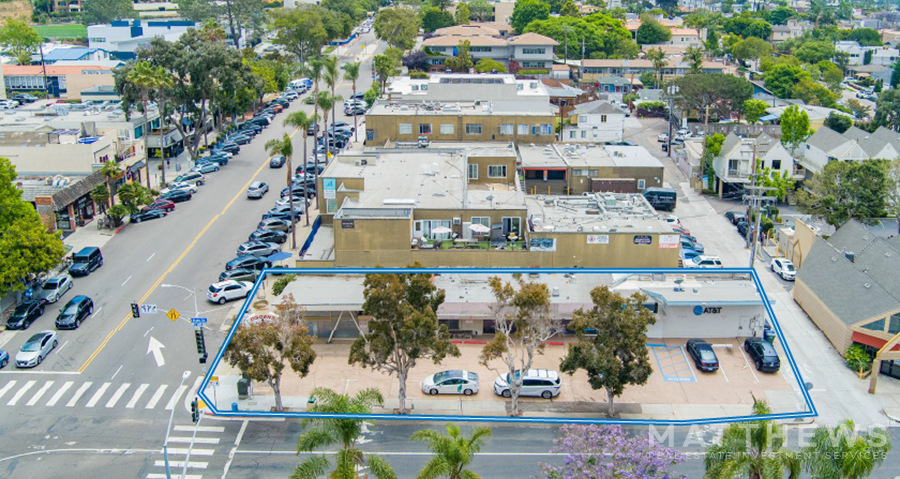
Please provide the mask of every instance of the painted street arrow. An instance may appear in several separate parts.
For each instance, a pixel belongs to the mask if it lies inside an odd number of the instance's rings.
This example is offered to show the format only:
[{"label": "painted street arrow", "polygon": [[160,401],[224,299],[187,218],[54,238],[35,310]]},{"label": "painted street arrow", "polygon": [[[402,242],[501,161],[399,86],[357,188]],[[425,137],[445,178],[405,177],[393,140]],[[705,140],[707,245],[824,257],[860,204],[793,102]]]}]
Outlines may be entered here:
[{"label": "painted street arrow", "polygon": [[158,367],[164,366],[165,362],[162,352],[162,349],[166,347],[152,336],[151,335],[149,342],[147,354],[153,353],[156,362]]}]

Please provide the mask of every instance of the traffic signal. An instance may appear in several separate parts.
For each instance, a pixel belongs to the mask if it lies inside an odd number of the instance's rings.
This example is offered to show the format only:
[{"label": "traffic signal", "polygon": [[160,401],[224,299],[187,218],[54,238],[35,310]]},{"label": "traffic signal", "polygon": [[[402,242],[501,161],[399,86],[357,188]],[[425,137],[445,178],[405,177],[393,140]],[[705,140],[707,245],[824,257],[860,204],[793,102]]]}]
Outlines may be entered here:
[{"label": "traffic signal", "polygon": [[208,357],[206,349],[205,344],[204,334],[202,329],[199,328],[195,330],[195,336],[197,348],[197,351],[200,356],[199,364],[205,364],[207,357]]},{"label": "traffic signal", "polygon": [[191,403],[191,414],[192,422],[196,424],[199,420],[199,409],[198,400],[195,398]]},{"label": "traffic signal", "polygon": [[139,304],[137,303],[131,303],[131,307],[132,313],[133,318],[139,318],[140,316],[140,311]]}]

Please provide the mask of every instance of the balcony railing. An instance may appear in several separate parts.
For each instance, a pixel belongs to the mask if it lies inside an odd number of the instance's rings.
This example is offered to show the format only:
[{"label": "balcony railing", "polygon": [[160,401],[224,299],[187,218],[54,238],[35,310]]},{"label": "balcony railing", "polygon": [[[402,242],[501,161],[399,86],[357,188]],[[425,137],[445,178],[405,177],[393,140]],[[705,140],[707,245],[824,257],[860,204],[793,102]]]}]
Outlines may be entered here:
[{"label": "balcony railing", "polygon": [[411,249],[432,250],[481,250],[485,251],[490,250],[502,250],[523,251],[527,249],[525,240],[502,240],[474,239],[469,240],[459,239],[429,240],[423,241],[414,241]]}]

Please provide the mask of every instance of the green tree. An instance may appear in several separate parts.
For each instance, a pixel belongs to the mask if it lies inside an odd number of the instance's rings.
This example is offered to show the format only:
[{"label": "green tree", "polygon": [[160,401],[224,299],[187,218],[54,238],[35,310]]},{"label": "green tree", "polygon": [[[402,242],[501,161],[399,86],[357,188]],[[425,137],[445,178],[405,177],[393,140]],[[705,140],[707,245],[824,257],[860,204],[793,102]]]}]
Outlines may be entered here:
[{"label": "green tree", "polygon": [[639,44],[656,44],[666,42],[671,39],[671,31],[659,23],[653,16],[648,14],[641,17],[641,24],[636,33],[636,42]]},{"label": "green tree", "polygon": [[[800,457],[792,451],[782,448],[786,435],[781,424],[771,420],[758,420],[744,423],[733,423],[727,426],[719,443],[710,446],[705,450],[704,461],[706,469],[704,479],[731,479],[743,476],[751,479],[780,478],[787,472],[790,479],[797,479],[801,471]],[[753,415],[760,416],[772,414],[771,408],[764,401],[754,398]]]},{"label": "green tree", "polygon": [[467,3],[471,19],[478,22],[486,22],[492,20],[494,13],[494,5],[486,0],[474,0]]},{"label": "green tree", "polygon": [[195,22],[204,22],[210,20],[214,20],[221,15],[221,9],[217,4],[207,0],[177,0],[179,16],[185,20]]},{"label": "green tree", "polygon": [[766,167],[761,169],[761,182],[763,187],[774,188],[766,193],[766,195],[774,197],[779,201],[786,201],[789,193],[794,190],[795,182],[792,176],[792,172],[788,170],[784,170],[780,174],[770,168]]},{"label": "green tree", "polygon": [[323,46],[329,41],[336,38],[334,28],[328,29],[328,14],[320,7],[313,5],[303,5],[297,8],[287,9],[271,9],[271,27],[276,34],[274,42],[283,46],[299,58],[301,65],[305,64],[308,58],[318,56]]},{"label": "green tree", "polygon": [[827,41],[809,41],[800,46],[796,51],[795,56],[803,62],[805,63],[814,64],[824,60],[830,60],[834,56],[835,48],[831,42]]},{"label": "green tree", "polygon": [[766,41],[756,37],[751,37],[742,40],[732,47],[732,54],[739,60],[754,62],[764,57],[771,55],[772,51],[771,45]]},{"label": "green tree", "polygon": [[878,30],[870,28],[853,28],[849,33],[846,40],[856,41],[862,46],[882,46],[881,35]]},{"label": "green tree", "polygon": [[688,63],[690,67],[688,73],[691,74],[698,74],[703,72],[704,52],[702,48],[690,46],[686,49],[684,58]]},{"label": "green tree", "polygon": [[4,48],[4,52],[9,54],[15,58],[19,65],[31,65],[31,56],[35,53],[44,39],[39,35],[35,29],[29,26],[23,21],[12,19],[7,19],[0,30],[0,43]]},{"label": "green tree", "polygon": [[[288,198],[289,198],[290,215],[291,225],[296,225],[296,220],[294,215],[293,192],[293,170],[292,165],[293,147],[291,138],[287,133],[283,133],[282,139],[274,138],[265,143],[264,147],[270,156],[281,155],[286,159],[287,166],[286,171],[286,184],[289,190]],[[296,250],[296,228],[291,227],[291,248]],[[309,215],[308,204],[304,212],[307,217],[307,225]],[[304,197],[306,195],[304,190]]]},{"label": "green tree", "polygon": [[322,137],[326,139],[325,143],[326,147],[326,164],[330,160],[329,156],[331,151],[331,146],[327,140],[328,124],[328,111],[334,107],[336,103],[342,100],[340,96],[336,97],[332,96],[329,91],[321,91],[315,98],[315,103],[319,109],[323,112],[321,118],[323,122]]},{"label": "green tree", "polygon": [[[392,274],[366,274],[364,282],[364,296],[363,311],[372,317],[368,323],[368,332],[358,338],[350,348],[349,362],[397,376],[399,384],[399,407],[401,414],[406,412],[406,388],[409,371],[414,368],[419,360],[429,360],[437,365],[448,356],[460,356],[459,350],[451,341],[447,326],[438,324],[436,312],[445,299],[445,292],[435,286],[429,273],[410,273]],[[409,267],[422,267],[418,263]]]},{"label": "green tree", "polygon": [[504,64],[495,60],[488,58],[481,58],[475,66],[476,72],[481,73],[489,73],[493,72],[500,73],[506,73],[506,68]]},{"label": "green tree", "polygon": [[458,51],[455,56],[446,59],[444,65],[451,70],[455,72],[460,72],[467,73],[473,65],[472,57],[469,52],[471,47],[469,40],[460,40],[456,50]]},{"label": "green tree", "polygon": [[812,133],[810,129],[810,121],[808,115],[805,110],[801,110],[798,106],[792,105],[784,110],[781,115],[779,121],[782,133],[781,142],[792,154]]},{"label": "green tree", "polygon": [[[152,92],[161,86],[162,77],[165,73],[164,69],[158,66],[154,68],[148,61],[140,61],[135,64],[127,74],[126,81],[130,83],[136,88],[140,90],[140,100],[142,104],[143,123],[144,151],[148,152],[148,141],[150,126],[148,115],[148,103],[151,99]],[[148,153],[148,158],[146,162],[147,184],[147,188],[151,189],[150,176],[150,162]]]},{"label": "green tree", "polygon": [[806,187],[798,192],[798,208],[804,213],[824,218],[828,223],[836,227],[851,219],[855,219],[866,224],[885,215],[889,190],[892,186],[888,174],[889,163],[885,160],[870,159],[863,161],[855,161],[851,162],[837,161],[828,162],[822,171],[816,173],[810,181],[805,182]]},{"label": "green tree", "polygon": [[823,125],[839,133],[843,133],[853,126],[853,122],[851,118],[843,114],[838,114],[834,112],[830,112]]},{"label": "green tree", "polygon": [[115,206],[115,190],[113,187],[113,182],[123,175],[123,171],[115,161],[106,161],[100,169],[101,174],[105,179],[107,188],[109,195],[110,206]]},{"label": "green tree", "polygon": [[679,86],[680,92],[676,101],[679,106],[684,109],[698,112],[704,120],[704,124],[708,124],[710,117],[726,118],[735,113],[741,113],[745,101],[752,97],[753,88],[749,81],[745,79],[726,74],[694,74],[675,79],[675,84]]},{"label": "green tree", "polygon": [[373,65],[378,81],[381,86],[381,94],[384,95],[388,79],[399,74],[399,71],[395,59],[387,55],[376,55],[373,59]]},{"label": "green tree", "polygon": [[645,54],[647,60],[651,61],[652,64],[657,76],[657,85],[662,85],[663,81],[662,76],[662,70],[668,66],[668,60],[663,50],[657,47],[649,49]]},{"label": "green tree", "polygon": [[840,69],[834,63],[827,61],[823,61],[818,64],[819,69],[822,74],[822,79],[831,91],[839,94],[842,89],[843,74]]},{"label": "green tree", "polygon": [[707,32],[707,37],[704,43],[704,49],[712,55],[716,55],[720,52],[719,37],[718,33],[713,29],[709,29]]},{"label": "green tree", "polygon": [[767,102],[760,100],[755,100],[751,99],[744,102],[743,107],[744,115],[748,123],[755,124],[760,120],[760,118],[766,115],[766,110],[769,105]]},{"label": "green tree", "polygon": [[[306,453],[336,445],[340,447],[335,457],[335,466],[333,472],[327,473],[331,466],[327,455],[309,455],[291,474],[290,479],[314,479],[327,474],[330,479],[358,479],[361,466],[367,466],[370,473],[377,479],[396,479],[396,474],[384,459],[377,455],[366,455],[359,447],[365,421],[361,418],[348,418],[322,417],[303,419],[301,423],[304,430],[297,442],[298,453]],[[360,391],[354,396],[339,394],[327,388],[315,388],[310,395],[317,400],[307,411],[322,414],[343,414],[362,415],[371,414],[374,406],[383,406],[384,399],[376,388],[368,388]]]},{"label": "green tree", "polygon": [[86,0],[83,4],[82,20],[86,25],[103,24],[109,23],[114,20],[126,19],[135,17],[136,13],[133,8],[133,3],[128,0]]},{"label": "green tree", "polygon": [[580,58],[583,44],[585,58],[635,57],[639,50],[636,44],[631,40],[631,36],[619,20],[600,14],[595,14],[587,17],[579,18],[565,16],[533,21],[525,29],[525,33],[535,33],[552,38],[560,44],[555,50],[559,57]]},{"label": "green tree", "polygon": [[433,429],[423,429],[416,431],[409,440],[424,442],[433,455],[433,456],[416,477],[416,479],[435,479],[443,477],[450,479],[480,479],[480,476],[468,468],[475,456],[481,449],[486,440],[492,433],[491,429],[486,427],[477,427],[473,429],[470,438],[462,435],[460,428],[454,424],[450,423],[445,426],[447,436]]},{"label": "green tree", "polygon": [[891,88],[897,89],[900,84],[900,60],[893,65],[890,81]]},{"label": "green tree", "polygon": [[530,23],[536,20],[545,20],[549,18],[550,8],[548,4],[537,0],[517,0],[515,4],[513,12],[510,18],[510,22],[515,32],[521,34]]},{"label": "green tree", "polygon": [[[340,67],[345,71],[343,79],[351,82],[352,92],[352,98],[356,99],[357,87],[357,81],[359,80],[360,72],[361,62],[347,62]],[[357,115],[353,115],[354,127],[354,141],[358,141]]]},{"label": "green tree", "polygon": [[891,434],[884,429],[876,428],[860,434],[851,420],[847,419],[836,426],[820,426],[815,430],[809,445],[801,450],[800,455],[804,469],[815,478],[828,479],[860,479],[868,477],[883,463],[892,448]]},{"label": "green tree", "polygon": [[725,136],[720,133],[716,133],[707,137],[705,142],[706,150],[711,156],[715,157],[720,155],[722,146],[725,140]]},{"label": "green tree", "polygon": [[801,78],[799,82],[792,87],[791,93],[791,97],[802,100],[809,105],[823,106],[833,108],[836,106],[836,101],[840,96],[819,83],[809,78]]},{"label": "green tree", "polygon": [[8,159],[0,157],[0,247],[4,253],[0,257],[0,294],[5,294],[11,291],[24,291],[26,282],[58,265],[64,254],[63,243],[58,233],[50,233],[35,208],[28,202],[21,200],[21,192],[17,187],[15,168]]},{"label": "green tree", "polygon": [[461,1],[457,6],[455,14],[455,20],[456,24],[461,25],[466,25],[470,24],[470,20],[471,14],[467,3]]},{"label": "green tree", "polygon": [[567,16],[571,17],[580,18],[581,16],[580,11],[572,0],[567,0],[562,6],[559,11],[560,16]]},{"label": "green tree", "polygon": [[[332,124],[336,123],[335,113],[336,105],[344,99],[335,93],[336,87],[342,78],[341,76],[337,57],[329,55],[324,57],[323,68],[323,79],[330,90],[331,108],[330,106]],[[326,151],[331,151],[331,145],[326,144]],[[323,110],[326,116],[328,110]]]},{"label": "green tree", "polygon": [[764,73],[763,78],[766,87],[774,93],[778,98],[791,98],[794,85],[798,84],[801,80],[810,78],[810,74],[798,66],[787,64],[776,64],[769,69]]},{"label": "green tree", "polygon": [[879,94],[876,104],[874,119],[875,124],[889,128],[895,131],[900,131],[900,89],[892,88]]},{"label": "green tree", "polygon": [[836,66],[838,66],[842,73],[846,72],[849,65],[850,60],[849,53],[841,51],[836,51],[833,57],[833,61]]},{"label": "green tree", "polygon": [[853,344],[847,348],[844,355],[845,364],[852,370],[862,379],[865,373],[871,369],[873,358],[867,353],[863,347],[857,344]]},{"label": "green tree", "polygon": [[780,6],[775,8],[770,11],[769,21],[774,25],[786,25],[788,20],[796,16],[796,13],[791,9],[784,6]]},{"label": "green tree", "polygon": [[392,8],[386,8],[379,10],[375,17],[373,24],[377,38],[393,46],[405,50],[411,49],[415,44],[415,40],[418,33],[418,29],[421,23],[414,10],[404,7],[396,7]]},{"label": "green tree", "polygon": [[857,119],[868,119],[870,111],[870,107],[853,98],[846,100],[846,107],[849,108]]},{"label": "green tree", "polygon": [[641,82],[645,88],[658,88],[658,77],[656,73],[649,71],[645,71],[639,77]]},{"label": "green tree", "polygon": [[453,0],[430,0],[430,3],[434,6],[438,8],[442,11],[448,10],[446,9],[453,4]]},{"label": "green tree", "polygon": [[[301,131],[303,142],[303,154],[301,158],[306,162],[307,154],[308,129],[317,123],[317,119],[315,115],[309,115],[305,112],[301,111],[297,111],[291,113],[284,121],[284,126],[292,126]],[[310,226],[310,213],[309,196],[304,192],[305,211],[306,222],[306,226]],[[292,185],[291,175],[293,171],[290,157],[285,156],[288,160],[287,164],[288,184]],[[318,168],[314,168],[314,178],[317,185],[318,183]],[[292,228],[292,240],[294,231]],[[293,206],[291,203],[291,208],[293,211]]]},{"label": "green tree", "polygon": [[421,11],[421,21],[422,27],[425,32],[433,32],[438,29],[454,25],[454,18],[452,14],[446,11],[433,7],[425,8]]},{"label": "green tree", "polygon": [[[569,328],[575,331],[577,341],[569,344],[567,354],[560,363],[560,370],[571,375],[578,370],[585,370],[592,389],[605,389],[608,397],[608,417],[614,416],[614,398],[621,395],[628,385],[644,385],[653,371],[646,345],[648,326],[656,323],[655,314],[643,306],[648,297],[638,292],[626,298],[604,286],[598,286],[590,291],[593,307],[587,310],[582,308],[574,312]],[[602,330],[604,334],[595,334]]]},{"label": "green tree", "polygon": [[139,211],[140,206],[149,204],[154,200],[150,189],[143,186],[136,182],[122,184],[118,189],[117,194],[119,198],[130,214],[135,214]]},{"label": "green tree", "polygon": [[103,212],[109,207],[110,193],[105,184],[99,184],[92,189],[90,193],[90,197],[99,208],[100,211]]}]

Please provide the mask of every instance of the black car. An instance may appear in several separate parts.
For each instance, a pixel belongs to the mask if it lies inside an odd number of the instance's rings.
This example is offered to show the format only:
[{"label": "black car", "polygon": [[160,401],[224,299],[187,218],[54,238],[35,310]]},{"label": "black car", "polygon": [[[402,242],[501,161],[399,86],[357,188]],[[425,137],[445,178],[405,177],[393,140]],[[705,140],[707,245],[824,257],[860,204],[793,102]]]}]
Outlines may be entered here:
[{"label": "black car", "polygon": [[192,193],[186,190],[173,190],[163,194],[158,198],[171,201],[174,203],[184,202],[192,199]]},{"label": "black car", "polygon": [[285,163],[285,157],[281,155],[276,155],[271,158],[269,164],[271,168],[281,168]]},{"label": "black car", "polygon": [[719,368],[719,362],[711,344],[704,340],[700,339],[692,339],[686,342],[686,349],[693,359],[697,368],[702,371],[713,372]]},{"label": "black car", "polygon": [[39,99],[38,97],[30,94],[16,94],[12,96],[9,99],[17,101],[21,104],[29,103],[33,103]]},{"label": "black car", "polygon": [[79,295],[70,300],[60,312],[56,322],[57,329],[77,329],[86,318],[93,313],[93,301],[88,297],[83,295]]},{"label": "black car", "polygon": [[252,255],[246,255],[234,259],[226,263],[226,271],[238,269],[262,270],[265,268],[272,268],[272,262],[266,260]]},{"label": "black car", "polygon": [[253,132],[253,134],[257,134],[261,133],[263,128],[259,124],[247,122],[241,125],[240,129],[244,131]]},{"label": "black car", "polygon": [[313,174],[317,168],[320,175],[324,170],[324,166],[320,165],[317,166],[314,162],[309,162],[304,165],[300,165],[295,169],[295,173],[302,173]]},{"label": "black car", "polygon": [[130,219],[132,223],[139,223],[143,221],[147,221],[161,218],[165,217],[168,213],[164,210],[158,209],[149,209],[151,210],[144,211],[131,215]]},{"label": "black car", "polygon": [[758,371],[767,372],[777,372],[780,368],[780,360],[774,346],[760,338],[751,338],[746,339],[744,343],[744,348],[754,363]]},{"label": "black car", "polygon": [[214,152],[218,150],[225,151],[232,154],[237,154],[240,150],[239,144],[228,142],[227,141],[220,144],[217,144],[214,148]]},{"label": "black car", "polygon": [[260,229],[250,234],[248,241],[258,241],[270,243],[282,244],[286,242],[287,238],[287,234],[281,231]]},{"label": "black car", "polygon": [[[289,210],[285,210],[287,211],[268,212],[262,215],[262,220],[271,219],[282,219],[287,221],[291,221],[291,214]],[[296,211],[295,208],[294,217],[294,223],[298,222],[302,216],[302,213]]]},{"label": "black car", "polygon": [[39,317],[44,313],[44,305],[41,301],[35,300],[26,300],[16,308],[6,323],[7,330],[11,330],[18,329],[25,330]]},{"label": "black car", "polygon": [[216,154],[200,158],[195,161],[195,166],[197,166],[208,163],[216,164],[220,166],[224,166],[228,164],[229,161],[228,158],[222,155]]},{"label": "black car", "polygon": [[725,213],[725,217],[734,225],[736,225],[742,222],[747,222],[747,217],[745,213],[734,211],[729,211]]},{"label": "black car", "polygon": [[244,145],[248,144],[252,141],[253,137],[250,135],[239,134],[231,137],[229,137],[229,141],[232,141],[238,145]]},{"label": "black car", "polygon": [[240,281],[256,282],[260,272],[248,269],[238,268],[221,273],[219,277],[219,282],[230,280]]},{"label": "black car", "polygon": [[737,223],[737,230],[739,234],[743,237],[746,237],[748,233],[748,230],[750,227],[749,223],[745,221],[740,221],[742,222]]}]

